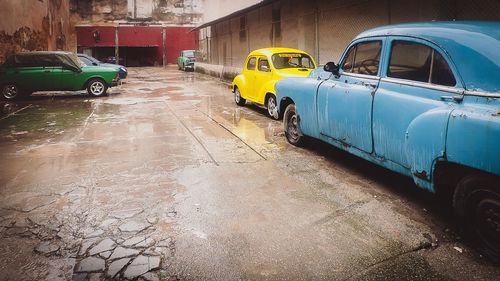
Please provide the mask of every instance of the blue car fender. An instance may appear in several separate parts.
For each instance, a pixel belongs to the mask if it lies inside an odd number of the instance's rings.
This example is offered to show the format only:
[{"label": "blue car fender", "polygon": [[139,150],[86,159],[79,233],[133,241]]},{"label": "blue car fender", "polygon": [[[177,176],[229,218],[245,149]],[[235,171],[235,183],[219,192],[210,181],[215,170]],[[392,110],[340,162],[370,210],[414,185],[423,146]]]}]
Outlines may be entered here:
[{"label": "blue car fender", "polygon": [[416,117],[409,125],[405,136],[406,140],[404,149],[411,173],[415,183],[419,186],[433,192],[432,178],[435,162],[446,158],[446,140],[448,121],[453,109],[449,107],[440,107],[428,111]]},{"label": "blue car fender", "polygon": [[496,99],[493,106],[472,107],[457,109],[451,115],[448,128],[448,132],[446,144],[448,161],[498,175],[500,175],[500,147],[499,143],[500,137],[500,100]]},{"label": "blue car fender", "polygon": [[309,77],[303,78],[290,77],[278,81],[275,86],[277,98],[279,114],[283,114],[286,109],[286,106],[291,102],[296,104],[296,110],[299,117],[299,127],[302,134],[314,137],[318,137],[318,133],[319,131],[317,121],[317,92],[319,85],[325,80],[319,80],[316,78]]}]

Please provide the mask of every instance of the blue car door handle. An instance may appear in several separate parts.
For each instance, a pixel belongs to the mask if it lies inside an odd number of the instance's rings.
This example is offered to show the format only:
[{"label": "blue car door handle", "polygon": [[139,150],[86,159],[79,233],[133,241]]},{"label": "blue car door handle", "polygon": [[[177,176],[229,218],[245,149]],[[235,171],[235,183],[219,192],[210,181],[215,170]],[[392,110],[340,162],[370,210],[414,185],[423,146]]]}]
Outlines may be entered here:
[{"label": "blue car door handle", "polygon": [[365,83],[365,85],[369,88],[374,89],[378,86],[376,84],[370,83]]},{"label": "blue car door handle", "polygon": [[440,99],[444,101],[447,100],[454,101],[458,103],[462,101],[465,98],[461,95],[458,95],[454,96],[441,96]]}]

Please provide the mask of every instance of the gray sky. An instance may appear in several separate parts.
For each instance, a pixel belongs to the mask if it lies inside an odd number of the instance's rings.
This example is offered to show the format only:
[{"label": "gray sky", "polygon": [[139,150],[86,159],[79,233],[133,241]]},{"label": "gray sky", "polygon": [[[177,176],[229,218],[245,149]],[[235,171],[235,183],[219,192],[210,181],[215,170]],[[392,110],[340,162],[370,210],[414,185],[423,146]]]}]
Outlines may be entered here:
[{"label": "gray sky", "polygon": [[239,10],[257,3],[263,0],[205,0],[204,6],[205,14],[205,22],[207,22],[220,17],[224,16],[233,12]]}]

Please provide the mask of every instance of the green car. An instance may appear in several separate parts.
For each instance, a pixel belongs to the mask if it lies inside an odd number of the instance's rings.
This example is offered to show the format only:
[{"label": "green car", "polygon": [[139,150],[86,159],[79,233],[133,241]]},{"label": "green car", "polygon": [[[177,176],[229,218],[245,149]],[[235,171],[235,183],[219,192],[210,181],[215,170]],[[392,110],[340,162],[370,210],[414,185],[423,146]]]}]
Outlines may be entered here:
[{"label": "green car", "polygon": [[182,51],[181,51],[180,55],[177,60],[178,68],[179,70],[183,70],[185,71],[189,69],[190,70],[194,70],[195,54],[195,50],[184,50]]},{"label": "green car", "polygon": [[119,79],[117,68],[112,68],[96,66],[86,66],[77,58],[76,54],[68,52],[27,52],[10,56],[0,68],[0,87],[3,99],[12,100],[24,96],[28,96],[37,91],[76,91],[86,89],[89,94],[95,96],[105,95],[108,88],[118,85]]}]

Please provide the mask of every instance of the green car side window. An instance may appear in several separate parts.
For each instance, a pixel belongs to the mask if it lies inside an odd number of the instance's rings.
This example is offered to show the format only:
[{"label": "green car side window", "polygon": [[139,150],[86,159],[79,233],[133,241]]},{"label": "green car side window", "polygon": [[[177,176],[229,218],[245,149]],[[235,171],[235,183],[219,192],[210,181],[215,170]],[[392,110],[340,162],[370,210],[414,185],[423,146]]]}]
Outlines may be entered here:
[{"label": "green car side window", "polygon": [[16,67],[37,67],[41,66],[38,60],[36,55],[16,55],[15,57],[15,61]]}]

